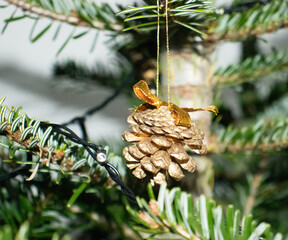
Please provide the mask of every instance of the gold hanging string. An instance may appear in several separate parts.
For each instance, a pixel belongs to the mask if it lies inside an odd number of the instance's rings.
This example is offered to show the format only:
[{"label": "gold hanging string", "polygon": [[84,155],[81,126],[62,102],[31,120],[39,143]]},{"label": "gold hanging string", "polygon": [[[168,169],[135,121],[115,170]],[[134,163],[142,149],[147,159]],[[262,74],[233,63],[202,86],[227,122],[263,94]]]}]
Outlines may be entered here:
[{"label": "gold hanging string", "polygon": [[167,80],[168,96],[168,105],[170,105],[170,73],[169,68],[170,64],[169,49],[169,41],[168,24],[168,1],[170,0],[166,0],[165,2],[166,4],[165,8],[166,20],[166,42],[167,58]]},{"label": "gold hanging string", "polygon": [[161,0],[157,0],[157,61],[156,65],[157,63],[156,78],[156,94],[158,99],[159,95],[159,63],[160,47],[160,39],[159,41],[160,37],[159,38],[160,34],[160,6],[159,1]]}]

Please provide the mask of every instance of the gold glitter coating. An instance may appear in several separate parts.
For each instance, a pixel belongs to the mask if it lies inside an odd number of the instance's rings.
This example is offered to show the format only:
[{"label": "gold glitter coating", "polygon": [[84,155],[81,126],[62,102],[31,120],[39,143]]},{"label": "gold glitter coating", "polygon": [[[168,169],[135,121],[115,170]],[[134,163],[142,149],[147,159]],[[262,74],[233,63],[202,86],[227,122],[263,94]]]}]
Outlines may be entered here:
[{"label": "gold glitter coating", "polygon": [[153,109],[148,109],[138,112],[132,112],[128,119],[130,128],[132,132],[125,131],[123,134],[123,139],[133,144],[123,149],[123,155],[126,160],[127,167],[130,169],[134,169],[133,174],[137,178],[142,179],[145,177],[151,176],[151,184],[160,184],[167,180],[169,176],[178,181],[184,177],[184,173],[182,172],[181,168],[189,172],[194,172],[196,168],[196,163],[192,157],[188,155],[184,147],[186,145],[190,146],[191,149],[197,153],[205,152],[206,146],[202,144],[203,134],[197,129],[196,125],[192,122],[190,127],[179,126],[175,125],[173,115],[166,105]]},{"label": "gold glitter coating", "polygon": [[150,180],[152,184],[160,184],[167,180],[169,176],[178,181],[182,179],[184,175],[181,169],[182,168],[189,172],[194,172],[196,168],[196,163],[192,157],[188,155],[184,147],[189,146],[194,153],[201,154],[206,153],[207,148],[203,143],[204,135],[191,120],[190,116],[187,112],[204,111],[210,111],[217,114],[218,110],[215,106],[211,106],[204,108],[181,108],[174,104],[165,102],[160,100],[150,92],[149,88],[145,81],[140,81],[132,87],[137,97],[146,102],[136,108],[127,119],[127,121],[132,132],[123,132],[123,140],[134,144],[123,149],[123,155],[127,162],[128,169],[134,169],[133,174],[137,178],[142,179],[148,175],[153,177]]}]

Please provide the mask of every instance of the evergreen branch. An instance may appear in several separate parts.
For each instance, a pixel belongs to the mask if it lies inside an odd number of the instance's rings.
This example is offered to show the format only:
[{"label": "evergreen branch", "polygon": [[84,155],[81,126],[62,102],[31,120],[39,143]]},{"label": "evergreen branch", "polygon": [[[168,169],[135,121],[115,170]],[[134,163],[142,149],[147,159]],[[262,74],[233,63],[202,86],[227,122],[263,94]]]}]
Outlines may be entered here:
[{"label": "evergreen branch", "polygon": [[257,55],[253,57],[248,58],[243,61],[233,65],[230,65],[224,68],[217,69],[216,74],[215,72],[216,78],[217,86],[234,85],[244,82],[256,80],[263,76],[266,76],[271,73],[280,71],[284,71],[288,69],[288,50],[285,51],[273,52],[272,54],[265,56],[261,55]]},{"label": "evergreen branch", "polygon": [[[212,14],[212,4],[210,1],[198,0],[192,2],[188,0],[183,1],[178,0],[170,1],[167,11],[169,15],[170,27],[178,30],[180,25],[190,30],[190,33],[200,35],[205,34],[200,30],[205,29],[205,25],[202,24],[207,17],[207,14]],[[126,15],[125,22],[136,22],[123,30],[127,31],[132,29],[134,30],[136,29],[140,31],[145,30],[155,29],[157,26],[157,21],[150,20],[158,16],[157,5],[150,5],[151,1],[146,0],[147,6],[139,7],[134,7],[127,9],[125,9],[117,13],[117,15]],[[160,24],[164,25],[166,16],[166,10],[164,4],[160,4],[159,9]],[[192,26],[196,26],[201,29],[198,29]]]},{"label": "evergreen branch", "polygon": [[215,201],[202,195],[193,202],[192,196],[180,190],[180,188],[174,188],[170,190],[166,189],[166,184],[162,184],[159,193],[157,202],[152,191],[148,188],[150,192],[150,199],[149,203],[143,199],[138,199],[139,206],[143,208],[138,212],[128,206],[127,208],[137,224],[134,228],[144,239],[195,239],[199,240],[220,239],[226,240],[237,239],[249,240],[262,238],[269,239],[282,239],[282,235],[278,233],[275,236],[270,230],[270,225],[265,223],[255,224],[251,215],[240,217],[240,211],[234,209],[233,205],[229,205],[227,209],[223,211],[222,206],[216,206]]},{"label": "evergreen branch", "polygon": [[[123,27],[122,25],[117,23],[113,13],[110,8],[108,4],[103,4],[100,8],[93,3],[83,0],[78,3],[74,1],[61,1],[61,4],[56,6],[55,1],[52,3],[34,0],[29,1],[25,0],[6,0],[9,4],[13,4],[19,8],[24,12],[31,14],[35,14],[40,17],[46,17],[58,21],[67,23],[72,25],[85,27],[90,28],[94,28],[100,30],[122,31]],[[71,3],[73,5],[71,8]]]},{"label": "evergreen branch", "polygon": [[248,10],[243,12],[239,12],[228,14],[222,14],[216,15],[216,20],[208,20],[209,29],[208,31],[206,40],[214,42],[222,40],[233,41],[238,41],[246,39],[248,35],[253,35],[257,36],[266,33],[273,32],[280,28],[288,28],[288,14],[287,10],[288,4],[287,0],[283,1],[279,0],[271,0],[271,2],[265,5],[257,4],[253,7]]},{"label": "evergreen branch", "polygon": [[216,136],[211,137],[211,143],[209,147],[210,152],[220,153],[225,151],[232,152],[259,150],[263,152],[270,151],[276,151],[282,148],[288,148],[288,117],[283,118],[276,119],[270,120],[260,119],[255,122],[250,124],[243,127],[231,126],[221,129]]},{"label": "evergreen branch", "polygon": [[[77,144],[71,141],[64,136],[53,132],[51,127],[45,128],[41,128],[41,120],[30,119],[25,113],[21,113],[21,108],[15,109],[13,106],[10,110],[7,106],[3,106],[4,98],[0,99],[0,135],[4,136],[12,141],[6,142],[0,139],[1,143],[10,150],[9,154],[10,158],[14,157],[16,151],[22,148],[13,146],[13,142],[15,142],[23,146],[23,150],[32,152],[38,158],[35,170],[31,176],[36,173],[39,163],[40,162],[44,163],[48,168],[51,164],[59,170],[59,174],[71,173],[76,171],[90,179],[90,176],[94,173],[94,180],[100,180],[107,175],[106,171],[97,163],[95,167],[95,161],[85,149],[82,145]],[[113,156],[110,162],[123,169],[121,166],[121,162],[118,156]]]}]

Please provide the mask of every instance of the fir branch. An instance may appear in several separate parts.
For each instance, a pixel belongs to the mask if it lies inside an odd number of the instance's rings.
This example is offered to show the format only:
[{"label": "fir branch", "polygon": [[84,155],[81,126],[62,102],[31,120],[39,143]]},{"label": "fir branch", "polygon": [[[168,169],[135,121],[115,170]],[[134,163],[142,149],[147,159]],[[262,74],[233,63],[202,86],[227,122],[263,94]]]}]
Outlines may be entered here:
[{"label": "fir branch", "polygon": [[[206,27],[203,23],[207,17],[207,15],[211,17],[212,11],[212,1],[197,0],[192,2],[188,0],[175,0],[168,3],[168,7],[167,12],[169,16],[169,27],[177,31],[178,31],[180,26],[189,31],[189,34],[200,35],[206,35],[202,30],[206,29]],[[153,20],[158,16],[157,6],[155,1],[153,6],[150,1],[146,0],[147,6],[134,7],[127,9],[125,9],[117,13],[117,15],[126,15],[125,22],[132,22],[129,26],[124,29],[124,31],[133,30],[143,31],[144,30],[155,30],[157,27],[157,21]],[[165,4],[161,3],[159,7],[159,15],[160,19],[159,23],[164,25],[166,20],[166,13]]]},{"label": "fir branch", "polygon": [[284,71],[288,69],[288,50],[284,51],[273,52],[272,54],[264,56],[262,55],[257,55],[253,57],[250,57],[241,62],[237,63],[233,65],[230,65],[224,68],[217,69],[215,73],[216,77],[216,81],[218,86],[234,85],[238,85],[239,83],[258,80],[261,77],[275,72]]},{"label": "fir branch", "polygon": [[[81,4],[77,4],[74,2],[73,7],[70,7],[71,1],[61,1],[62,9],[62,13],[56,8],[54,4],[48,3],[44,5],[42,1],[32,0],[33,1],[17,0],[5,0],[10,4],[14,5],[23,10],[22,11],[32,15],[35,14],[40,17],[46,17],[58,21],[67,23],[72,25],[85,27],[90,28],[94,28],[100,30],[122,31],[123,27],[122,25],[116,23],[115,19],[111,20],[111,13],[107,16],[103,17],[104,13],[98,13],[101,11],[106,12],[108,5],[102,5],[106,7],[99,7],[92,3],[88,3],[86,0],[81,1]],[[100,14],[102,16],[100,21]]]},{"label": "fir branch", "polygon": [[247,11],[228,14],[220,14],[216,15],[216,21],[209,19],[208,20],[209,29],[205,40],[215,42],[223,40],[230,41],[238,41],[246,39],[250,35],[260,36],[261,34],[273,32],[281,28],[288,28],[288,14],[287,10],[288,4],[287,0],[283,1],[279,0],[272,0],[271,2],[265,5],[257,4],[252,8]]},{"label": "fir branch", "polygon": [[223,211],[222,206],[217,206],[214,200],[204,197],[203,195],[193,201],[191,195],[180,190],[180,188],[174,188],[170,190],[166,189],[166,184],[162,184],[159,193],[157,201],[150,186],[148,190],[150,197],[149,203],[143,199],[138,199],[139,206],[143,208],[138,212],[128,206],[128,210],[133,217],[137,225],[134,226],[134,230],[138,232],[144,239],[195,239],[199,240],[220,239],[226,240],[235,239],[260,239],[260,237],[271,239],[278,237],[282,240],[282,234],[275,235],[271,232],[269,224],[263,223],[256,225],[251,215],[240,217],[240,211],[234,209],[233,205],[229,205],[227,209]]},{"label": "fir branch", "polygon": [[[21,113],[21,108],[15,109],[13,106],[10,110],[7,106],[3,106],[4,98],[0,100],[0,135],[12,140],[9,142],[1,141],[2,145],[6,146],[8,149],[13,150],[13,154],[9,154],[11,158],[14,156],[15,152],[18,148],[13,147],[13,141],[24,147],[24,150],[32,152],[38,159],[48,167],[52,164],[59,170],[59,174],[63,174],[73,172],[84,175],[89,179],[92,174],[95,181],[99,180],[107,176],[107,174],[103,167],[98,164],[95,165],[95,161],[85,149],[82,145],[74,143],[62,135],[57,134],[53,132],[51,127],[43,129],[41,127],[41,120],[31,119],[24,113]],[[121,163],[118,156],[115,156],[111,159],[114,164],[121,168]],[[115,163],[113,161],[116,159]]]},{"label": "fir branch", "polygon": [[270,120],[260,119],[250,124],[243,127],[235,126],[230,125],[229,127],[221,129],[218,134],[211,137],[211,143],[213,143],[209,145],[209,151],[214,153],[229,152],[233,152],[259,150],[263,152],[272,151],[276,151],[288,147],[288,118],[284,118],[274,119]]}]

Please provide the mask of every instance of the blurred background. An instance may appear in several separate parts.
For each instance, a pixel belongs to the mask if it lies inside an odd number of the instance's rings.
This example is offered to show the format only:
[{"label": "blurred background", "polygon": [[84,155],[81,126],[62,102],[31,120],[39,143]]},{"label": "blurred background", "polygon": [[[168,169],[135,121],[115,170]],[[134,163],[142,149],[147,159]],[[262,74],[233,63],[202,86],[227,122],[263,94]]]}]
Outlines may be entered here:
[{"label": "blurred background", "polygon": [[[113,92],[113,90],[90,84],[79,82],[75,84],[70,84],[69,81],[55,82],[53,74],[53,67],[56,62],[60,63],[69,60],[73,60],[78,63],[92,69],[96,66],[98,62],[109,65],[113,68],[113,61],[117,58],[114,51],[106,43],[109,39],[104,31],[99,33],[99,37],[94,50],[90,52],[91,45],[95,34],[88,34],[84,37],[71,41],[57,57],[57,52],[71,31],[73,27],[67,24],[64,24],[57,39],[53,42],[53,36],[57,26],[52,26],[48,33],[42,38],[34,43],[30,42],[29,36],[33,23],[29,18],[9,24],[4,34],[0,35],[0,97],[7,97],[6,101],[7,105],[22,106],[29,115],[45,120],[57,123],[65,122],[76,116],[81,115],[85,111],[101,102]],[[126,127],[126,118],[129,113],[128,108],[132,107],[125,96],[120,96],[100,112],[88,118],[89,134],[91,139],[96,139],[111,137],[120,140],[121,134]],[[241,43],[233,42],[226,42],[218,45],[214,55],[216,62],[216,66],[225,66],[239,61],[241,57]],[[279,30],[277,32],[260,36],[264,40],[258,42],[259,50],[264,53],[271,52],[273,48],[279,49],[287,47],[288,30]],[[13,6],[1,10],[0,21],[0,29],[4,28],[4,20],[10,17],[13,7]],[[37,26],[39,30],[52,21],[44,18]],[[217,5],[222,5],[229,4],[229,1],[217,1]],[[128,4],[134,1],[120,1],[122,5]],[[76,30],[81,32],[81,28]]]},{"label": "blurred background", "polygon": [[[106,64],[113,68],[116,56],[114,50],[109,48],[107,33],[100,31],[94,51],[90,52],[91,45],[95,34],[88,34],[84,37],[71,41],[57,57],[57,52],[74,27],[64,23],[57,40],[53,41],[53,36],[56,30],[56,25],[52,27],[44,37],[34,43],[30,42],[29,35],[34,22],[29,19],[10,23],[4,33],[0,37],[0,97],[6,97],[6,105],[23,106],[28,115],[58,123],[65,122],[84,113],[84,111],[100,103],[113,93],[114,90],[97,85],[78,82],[71,84],[70,80],[58,82],[54,80],[53,67],[56,63],[62,63],[68,60],[72,60],[91,69],[95,68],[99,62]],[[126,127],[126,121],[131,105],[125,96],[121,95],[104,109],[96,114],[88,118],[89,135],[91,139],[112,138],[121,140],[121,134]],[[216,62],[216,68],[239,62],[241,56],[241,43],[233,42],[225,42],[217,46],[213,57]],[[264,53],[270,52],[274,49],[281,49],[287,47],[288,30],[279,30],[273,33],[261,35],[262,40],[258,42],[259,52]],[[0,21],[0,29],[4,28],[4,20],[10,17],[13,6],[1,10]],[[35,28],[40,30],[52,20],[43,18]],[[232,2],[223,0],[215,2],[218,6],[227,5]],[[124,6],[134,1],[119,1]],[[77,32],[81,32],[81,28],[77,28]],[[117,1],[109,1],[115,4]]]},{"label": "blurred background", "polygon": [[[28,116],[60,124],[81,115],[91,108],[100,104],[115,92],[115,87],[103,84],[98,84],[85,78],[85,68],[91,72],[95,69],[109,69],[116,74],[120,74],[117,65],[122,60],[109,42],[111,39],[108,32],[91,30],[89,34],[76,39],[72,39],[58,56],[57,53],[73,29],[71,25],[63,24],[57,40],[53,40],[57,25],[53,24],[47,33],[36,42],[30,43],[30,33],[34,22],[30,19],[23,19],[9,24],[4,33],[0,35],[0,98],[6,97],[5,105],[10,106],[22,106]],[[204,172],[208,179],[204,184],[215,184],[213,191],[216,200],[225,204],[232,203],[247,213],[251,212],[255,213],[257,219],[274,222],[273,228],[280,231],[287,231],[287,224],[283,220],[288,210],[279,208],[277,198],[280,204],[287,202],[287,177],[284,169],[288,169],[287,160],[287,146],[280,150],[271,148],[255,153],[251,150],[237,152],[221,150],[217,151],[217,147],[213,146],[213,152],[210,156],[213,162],[208,168],[214,168],[215,175]],[[280,105],[278,100],[287,98],[287,75],[283,69],[278,75],[262,81],[250,83],[238,84],[234,86],[221,89],[221,96],[214,94],[220,103],[220,118],[214,118],[213,132],[233,124],[235,128],[248,125],[254,120],[263,117],[264,108],[275,100],[277,109],[275,116],[280,112],[285,116],[286,112],[282,111],[287,104]],[[86,126],[90,140],[98,143],[103,141],[109,144],[120,142],[122,133],[129,128],[126,120],[130,110],[139,104],[131,96],[133,92],[130,85],[115,99],[100,111],[87,118]],[[227,67],[249,57],[249,46],[251,46],[251,56],[258,54],[269,54],[275,51],[284,52],[288,45],[288,29],[281,29],[274,32],[263,34],[253,39],[252,44],[248,41],[219,42],[215,47],[212,57],[216,69]],[[251,190],[259,173],[263,178],[263,192],[260,185],[255,205],[255,209],[246,209],[249,198],[255,196]],[[9,18],[15,7],[11,6],[0,10],[0,29],[4,28],[4,20]],[[40,31],[52,21],[44,18],[36,26],[35,33]],[[136,1],[109,1],[109,5],[119,3],[124,6]],[[215,2],[217,6],[227,6],[233,2],[224,0]],[[81,135],[81,132],[77,125],[71,124],[71,128]],[[95,48],[91,51],[96,32],[98,36]],[[73,62],[72,67],[65,70],[63,66],[69,62]],[[75,35],[82,32],[86,28],[77,27]],[[262,173],[262,159],[268,162]],[[271,196],[276,192],[280,195],[270,201]],[[272,118],[273,112],[267,114]],[[275,87],[281,81],[277,90]],[[269,218],[270,211],[274,213]],[[74,76],[78,81],[74,79],[69,76]],[[228,140],[224,143],[230,145]]]}]

